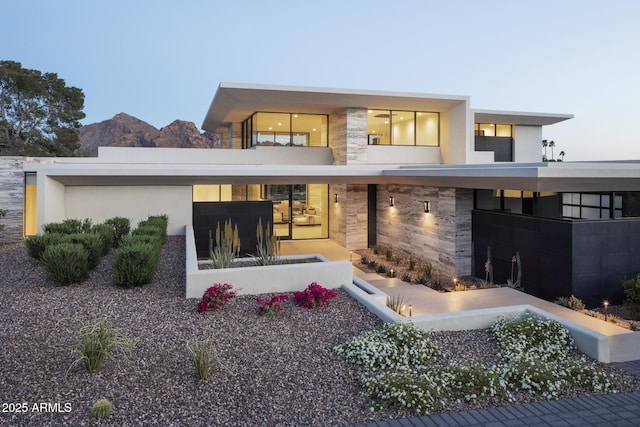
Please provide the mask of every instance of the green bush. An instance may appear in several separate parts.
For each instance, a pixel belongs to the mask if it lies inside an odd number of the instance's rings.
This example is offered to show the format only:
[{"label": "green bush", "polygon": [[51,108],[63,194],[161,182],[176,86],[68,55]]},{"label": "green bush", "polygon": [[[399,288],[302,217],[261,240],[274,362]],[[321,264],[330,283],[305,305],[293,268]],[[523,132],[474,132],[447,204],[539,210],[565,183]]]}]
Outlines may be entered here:
[{"label": "green bush", "polygon": [[633,313],[636,317],[640,317],[640,273],[638,273],[635,278],[630,279],[622,281],[623,291],[624,289],[624,296],[623,305]]},{"label": "green bush", "polygon": [[113,229],[114,233],[113,244],[114,247],[119,247],[123,237],[129,234],[131,227],[130,223],[130,219],[121,217],[114,217],[105,221],[105,224],[110,225]]},{"label": "green bush", "polygon": [[154,235],[142,234],[131,234],[124,237],[120,243],[120,247],[135,245],[140,244],[150,244],[160,250],[162,245],[159,237]]},{"label": "green bush", "polygon": [[159,227],[161,231],[161,235],[163,244],[166,242],[168,223],[169,219],[167,215],[157,215],[153,216],[149,216],[146,220],[139,223],[138,226],[139,228],[142,225],[149,225]]},{"label": "green bush", "polygon": [[50,223],[43,225],[44,233],[49,234],[72,234],[78,232],[78,228],[72,224],[63,222],[59,223]]},{"label": "green bush", "polygon": [[84,281],[88,276],[88,257],[87,252],[82,244],[66,243],[51,245],[46,246],[41,258],[50,279],[59,284],[64,285]]},{"label": "green bush", "polygon": [[134,229],[131,234],[133,236],[143,235],[146,236],[153,236],[157,238],[161,247],[165,243],[166,239],[166,235],[160,227],[156,225],[147,224],[143,224]]},{"label": "green bush", "polygon": [[88,267],[90,270],[95,268],[99,263],[101,259],[103,248],[103,244],[100,235],[91,233],[77,233],[66,236],[64,240],[65,242],[81,244],[87,253],[87,257]]},{"label": "green bush", "polygon": [[100,236],[102,240],[102,246],[101,255],[104,256],[108,253],[113,244],[114,238],[114,232],[113,228],[109,225],[105,224],[97,224],[91,228],[90,232],[96,234]]},{"label": "green bush", "polygon": [[26,238],[25,241],[26,247],[29,255],[34,258],[40,260],[45,249],[48,246],[56,244],[63,243],[65,236],[64,234],[53,233],[51,234],[36,235]]},{"label": "green bush", "polygon": [[114,283],[119,286],[130,288],[150,283],[154,279],[158,264],[160,251],[155,245],[140,243],[128,244],[119,248],[117,252],[114,264]]}]

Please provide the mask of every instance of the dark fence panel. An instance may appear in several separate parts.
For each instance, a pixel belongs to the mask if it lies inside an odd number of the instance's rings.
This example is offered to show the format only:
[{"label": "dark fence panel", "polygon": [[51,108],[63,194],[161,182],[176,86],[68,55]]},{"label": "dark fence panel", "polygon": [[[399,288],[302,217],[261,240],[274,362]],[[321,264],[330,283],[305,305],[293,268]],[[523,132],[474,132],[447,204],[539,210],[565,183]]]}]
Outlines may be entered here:
[{"label": "dark fence panel", "polygon": [[226,220],[231,219],[235,227],[237,223],[241,247],[241,255],[256,253],[256,229],[259,217],[264,227],[268,223],[273,225],[273,203],[269,201],[236,201],[232,202],[193,202],[193,225],[198,258],[209,258],[209,231],[215,240],[216,227],[219,222],[222,229]]}]

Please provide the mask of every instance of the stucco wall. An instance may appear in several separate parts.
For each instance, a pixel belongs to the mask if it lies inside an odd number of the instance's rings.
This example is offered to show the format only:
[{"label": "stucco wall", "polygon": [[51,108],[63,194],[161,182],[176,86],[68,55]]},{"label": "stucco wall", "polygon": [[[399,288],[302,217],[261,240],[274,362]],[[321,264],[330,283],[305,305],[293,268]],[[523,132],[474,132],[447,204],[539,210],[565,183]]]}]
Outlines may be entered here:
[{"label": "stucco wall", "polygon": [[95,224],[116,216],[131,218],[132,227],[136,226],[138,222],[145,219],[150,215],[165,214],[169,216],[168,234],[184,234],[184,225],[192,223],[192,186],[67,186],[65,194],[65,217],[78,219],[91,218]]},{"label": "stucco wall", "polygon": [[[542,138],[542,126],[523,126],[519,125],[514,127],[514,162],[542,162],[542,148],[541,144]],[[550,149],[547,149],[547,153],[550,159],[551,157],[551,153]],[[559,150],[555,151],[556,158]]]},{"label": "stucco wall", "polygon": [[5,243],[14,242],[22,240],[23,228],[24,179],[23,166],[24,157],[4,156],[0,158],[0,209],[6,210],[7,212],[4,218],[0,218],[0,224],[4,224],[4,231],[0,232],[0,243]]},{"label": "stucco wall", "polygon": [[[448,274],[460,276],[471,274],[471,230],[472,190],[404,185],[379,185],[377,192],[377,242],[381,244],[412,253],[421,258],[429,261],[438,269]],[[424,213],[424,201],[430,201],[430,213]],[[389,206],[389,196],[394,196],[394,207]]]}]

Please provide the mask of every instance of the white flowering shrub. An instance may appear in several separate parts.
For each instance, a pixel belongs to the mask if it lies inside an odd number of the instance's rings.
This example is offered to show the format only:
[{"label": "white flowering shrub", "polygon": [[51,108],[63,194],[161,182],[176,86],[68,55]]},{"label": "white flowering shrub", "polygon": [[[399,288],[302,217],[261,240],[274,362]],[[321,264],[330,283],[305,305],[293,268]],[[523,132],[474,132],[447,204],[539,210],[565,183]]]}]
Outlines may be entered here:
[{"label": "white flowering shrub", "polygon": [[405,371],[415,369],[425,365],[430,359],[439,354],[438,346],[431,338],[431,334],[414,326],[410,323],[396,323],[394,324],[386,324],[376,330],[363,333],[334,348],[335,352],[350,362],[372,369],[396,369]]},{"label": "white flowering shrub", "polygon": [[364,392],[374,400],[374,409],[378,409],[390,407],[405,407],[414,409],[418,413],[428,413],[442,409],[442,398],[446,398],[459,401],[475,402],[500,393],[502,388],[499,375],[495,369],[485,370],[481,365],[461,366],[434,366],[423,370],[420,374],[406,373],[388,373],[362,379],[360,384]]},{"label": "white flowering shrub", "polygon": [[543,362],[565,360],[573,347],[573,340],[568,330],[555,320],[543,319],[529,315],[516,319],[501,318],[491,326],[491,331],[499,346],[502,357],[508,361],[517,361],[525,357],[537,359]]},{"label": "white flowering shrub", "polygon": [[438,344],[434,342],[430,333],[421,330],[409,323],[388,324],[377,330],[362,334],[333,349],[348,361],[364,366],[374,373],[361,379],[360,384],[364,392],[374,400],[373,409],[392,407],[410,408],[419,413],[427,413],[443,409],[444,401],[471,402],[481,401],[494,396],[501,396],[511,400],[512,392],[526,392],[547,398],[557,398],[567,386],[575,386],[587,390],[601,392],[614,391],[613,377],[594,364],[589,364],[586,359],[576,360],[571,356],[573,341],[567,329],[557,322],[528,316],[518,319],[500,319],[491,326],[491,332],[496,340],[505,363],[488,369],[478,364],[462,366],[451,365],[445,366],[432,359],[440,355]]}]

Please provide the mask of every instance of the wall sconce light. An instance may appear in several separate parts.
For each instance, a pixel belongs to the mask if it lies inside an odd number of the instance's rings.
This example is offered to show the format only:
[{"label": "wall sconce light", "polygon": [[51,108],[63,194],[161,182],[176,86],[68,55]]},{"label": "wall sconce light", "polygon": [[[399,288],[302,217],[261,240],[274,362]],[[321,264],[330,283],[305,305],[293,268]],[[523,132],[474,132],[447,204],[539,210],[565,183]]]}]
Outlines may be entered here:
[{"label": "wall sconce light", "polygon": [[339,197],[338,198],[338,193],[334,193],[334,202],[337,203],[338,203]]},{"label": "wall sconce light", "polygon": [[430,203],[429,201],[425,201],[423,202],[424,206],[424,211],[425,213],[429,213],[430,211]]},{"label": "wall sconce light", "polygon": [[389,205],[390,207],[394,207],[394,198],[395,197],[391,196],[389,198]]}]

